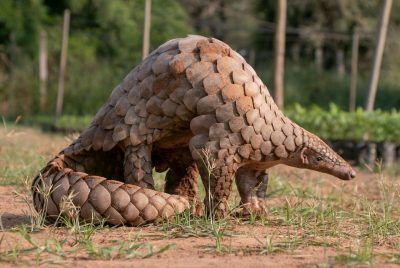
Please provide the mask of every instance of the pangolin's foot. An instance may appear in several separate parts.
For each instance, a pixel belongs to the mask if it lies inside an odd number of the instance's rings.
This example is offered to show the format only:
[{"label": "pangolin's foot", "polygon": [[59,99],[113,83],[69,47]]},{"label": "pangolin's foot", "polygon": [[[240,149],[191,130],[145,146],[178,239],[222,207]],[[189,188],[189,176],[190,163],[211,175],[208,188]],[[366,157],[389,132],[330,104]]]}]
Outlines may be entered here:
[{"label": "pangolin's foot", "polygon": [[191,213],[196,217],[201,217],[205,215],[205,211],[203,202],[202,202],[198,199],[196,198],[190,202],[191,204]]},{"label": "pangolin's foot", "polygon": [[241,204],[237,212],[235,213],[237,217],[246,218],[250,217],[251,215],[260,216],[266,216],[268,211],[267,210],[266,203],[264,199],[259,198],[255,197],[250,197],[252,198],[249,198],[248,202],[244,203]]},{"label": "pangolin's foot", "polygon": [[211,207],[210,204],[207,199],[204,203],[205,210],[210,217],[211,213],[211,211],[214,218],[215,219],[222,219],[227,217],[228,215],[229,209],[228,204],[226,200],[222,200],[217,202],[215,201],[211,201],[211,205],[212,203]]}]

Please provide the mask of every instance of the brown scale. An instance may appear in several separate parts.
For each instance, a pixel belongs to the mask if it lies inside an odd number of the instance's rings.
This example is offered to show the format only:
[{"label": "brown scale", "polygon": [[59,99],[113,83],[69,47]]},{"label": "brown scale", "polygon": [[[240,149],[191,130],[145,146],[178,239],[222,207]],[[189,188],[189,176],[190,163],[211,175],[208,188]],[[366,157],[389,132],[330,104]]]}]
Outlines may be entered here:
[{"label": "brown scale", "polygon": [[164,191],[167,193],[187,197],[192,207],[192,210],[195,215],[201,215],[203,211],[202,205],[198,198],[198,183],[199,171],[196,164],[191,156],[189,148],[185,147],[186,148],[166,149],[153,148],[152,159],[156,172],[163,172],[168,169],[165,179]]},{"label": "brown scale", "polygon": [[[311,169],[331,174],[342,179],[351,179],[356,175],[351,167],[321,140],[286,118],[276,105],[265,86],[252,67],[247,64],[243,58],[226,44],[216,39],[199,36],[190,36],[185,38],[170,40],[154,51],[125,77],[121,84],[115,87],[107,101],[95,116],[92,123],[77,139],[46,166],[33,182],[35,208],[45,208],[43,195],[37,190],[43,185],[54,186],[46,211],[49,216],[59,213],[63,197],[72,191],[75,195],[73,202],[80,208],[81,219],[90,220],[92,214],[96,219],[107,218],[110,223],[136,225],[180,212],[196,201],[198,172],[206,189],[205,208],[221,217],[228,215],[228,201],[235,175],[244,213],[265,211],[264,201],[267,177],[266,169],[279,164]],[[152,174],[153,166],[160,170],[169,168],[166,178],[165,193],[155,192]],[[211,175],[204,163],[212,163]]]},{"label": "brown scale", "polygon": [[[170,217],[176,213],[180,213],[189,207],[189,203],[184,197],[158,192],[130,184],[125,184],[119,181],[107,179],[97,175],[89,175],[85,172],[77,172],[71,169],[64,159],[64,155],[60,154],[48,164],[34,180],[32,187],[34,204],[37,211],[41,211],[45,209],[49,220],[56,220],[60,214],[67,217],[71,215],[71,210],[65,210],[63,203],[67,195],[72,194],[74,205],[80,208],[79,213],[82,220],[95,222],[99,222],[103,219],[107,219],[108,223],[116,225],[131,225],[135,226],[161,218]],[[49,189],[51,193],[47,199],[44,198],[42,193],[46,191],[45,189]],[[72,159],[69,159],[69,163],[75,166],[80,163],[73,163]]]}]

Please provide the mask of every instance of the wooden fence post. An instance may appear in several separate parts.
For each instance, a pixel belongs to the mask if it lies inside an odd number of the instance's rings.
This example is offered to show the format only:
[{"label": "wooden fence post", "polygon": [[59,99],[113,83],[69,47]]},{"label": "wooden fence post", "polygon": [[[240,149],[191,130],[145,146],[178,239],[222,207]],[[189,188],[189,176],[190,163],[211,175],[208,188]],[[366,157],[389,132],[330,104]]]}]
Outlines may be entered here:
[{"label": "wooden fence post", "polygon": [[352,42],[352,47],[351,68],[351,74],[350,89],[349,106],[349,110],[350,112],[354,112],[356,107],[356,96],[357,88],[358,68],[358,63],[359,43],[359,35],[356,29],[353,33]]},{"label": "wooden fence post", "polygon": [[56,118],[57,118],[61,115],[63,107],[64,91],[65,73],[67,57],[68,40],[69,34],[70,15],[70,11],[68,9],[64,10],[63,32],[62,42],[61,57],[60,61],[59,78],[57,94],[56,111]]},{"label": "wooden fence post", "polygon": [[284,101],[284,71],[285,49],[285,44],[286,24],[287,2],[286,0],[278,0],[277,16],[277,20],[275,36],[274,55],[274,99],[277,105],[281,109],[283,109]]},{"label": "wooden fence post", "polygon": [[321,42],[318,42],[318,43],[315,48],[314,54],[315,60],[315,64],[317,72],[322,72],[323,66],[323,50]]},{"label": "wooden fence post", "polygon": [[[10,62],[9,66],[10,72],[10,81],[15,81],[15,71],[17,63],[17,48],[16,37],[15,32],[11,32],[10,35]],[[16,106],[17,106],[16,100],[15,91],[11,89],[8,89],[8,102],[7,107],[8,105],[8,111],[7,116],[16,116],[17,112]]]},{"label": "wooden fence post", "polygon": [[337,47],[335,51],[336,55],[336,64],[338,75],[340,80],[343,80],[345,73],[345,61],[344,52],[343,48],[340,47],[340,48]]},{"label": "wooden fence post", "polygon": [[143,38],[142,59],[146,58],[149,53],[150,41],[150,34],[151,14],[151,0],[145,0],[144,28],[143,37]]},{"label": "wooden fence post", "polygon": [[366,103],[366,110],[371,112],[374,108],[374,106],[380,71],[381,67],[382,59],[386,37],[389,20],[392,3],[392,0],[383,0],[383,3],[380,15],[379,22],[379,28],[377,34],[375,51],[374,52],[374,56],[371,74],[369,82],[367,102]]},{"label": "wooden fence post", "polygon": [[47,54],[47,36],[46,32],[42,30],[39,35],[39,78],[40,82],[39,89],[39,109],[42,113],[43,112],[45,108],[47,100],[47,81],[48,75]]}]

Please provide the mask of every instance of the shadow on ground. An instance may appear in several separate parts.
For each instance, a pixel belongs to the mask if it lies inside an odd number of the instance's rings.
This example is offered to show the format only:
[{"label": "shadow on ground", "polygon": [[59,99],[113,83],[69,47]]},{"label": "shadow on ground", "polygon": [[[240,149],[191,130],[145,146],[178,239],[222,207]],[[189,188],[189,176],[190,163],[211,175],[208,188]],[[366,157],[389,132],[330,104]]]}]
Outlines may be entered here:
[{"label": "shadow on ground", "polygon": [[31,217],[27,215],[16,214],[12,213],[5,213],[1,215],[0,216],[0,220],[1,226],[3,230],[9,230],[19,225],[29,225],[31,222]]}]

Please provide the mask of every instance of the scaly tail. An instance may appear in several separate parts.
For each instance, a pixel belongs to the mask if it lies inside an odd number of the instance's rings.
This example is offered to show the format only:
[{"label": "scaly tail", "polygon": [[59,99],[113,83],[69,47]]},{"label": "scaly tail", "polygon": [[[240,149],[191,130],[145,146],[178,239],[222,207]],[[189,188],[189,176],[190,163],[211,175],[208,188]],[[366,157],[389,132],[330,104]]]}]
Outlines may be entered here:
[{"label": "scaly tail", "polygon": [[[72,200],[74,205],[79,208],[79,217],[85,221],[89,221],[100,222],[103,218],[108,223],[115,225],[124,225],[135,226],[161,218],[166,218],[182,212],[189,207],[189,203],[184,197],[155,191],[128,184],[113,180],[108,180],[104,177],[94,176],[81,172],[77,172],[69,168],[64,160],[64,155],[60,154],[47,164],[40,174],[33,179],[32,189],[34,206],[37,211],[45,211],[48,219],[56,219],[60,214],[65,216],[69,214],[62,209],[62,203],[68,195],[72,195]],[[49,195],[45,198],[44,189],[49,189]]]}]

